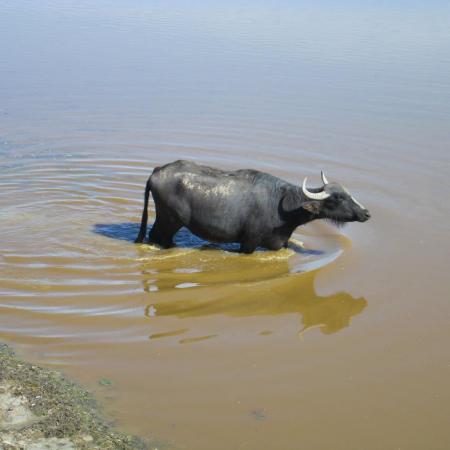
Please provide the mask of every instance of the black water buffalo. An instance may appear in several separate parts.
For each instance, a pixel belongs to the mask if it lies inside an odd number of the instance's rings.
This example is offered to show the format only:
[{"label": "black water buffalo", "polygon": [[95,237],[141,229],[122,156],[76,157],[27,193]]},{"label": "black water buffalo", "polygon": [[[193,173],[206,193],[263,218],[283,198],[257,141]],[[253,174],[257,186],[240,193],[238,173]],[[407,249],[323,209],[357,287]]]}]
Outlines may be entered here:
[{"label": "black water buffalo", "polygon": [[370,216],[368,210],[358,203],[344,187],[336,183],[329,183],[322,172],[323,187],[307,189],[305,179],[301,187],[292,184],[269,174],[255,170],[247,170],[225,171],[188,161],[180,160],[160,167],[156,167],[147,182],[145,193],[145,200],[140,230],[135,242],[142,243],[145,237],[147,226],[149,193],[152,192],[156,210],[156,219],[149,235],[149,241],[164,248],[173,246],[173,236],[184,225],[194,234],[206,240],[222,243],[238,242],[242,253],[251,253],[258,247],[276,250],[286,246],[293,231],[299,226],[317,219],[328,219],[338,223],[357,221],[366,222]]}]

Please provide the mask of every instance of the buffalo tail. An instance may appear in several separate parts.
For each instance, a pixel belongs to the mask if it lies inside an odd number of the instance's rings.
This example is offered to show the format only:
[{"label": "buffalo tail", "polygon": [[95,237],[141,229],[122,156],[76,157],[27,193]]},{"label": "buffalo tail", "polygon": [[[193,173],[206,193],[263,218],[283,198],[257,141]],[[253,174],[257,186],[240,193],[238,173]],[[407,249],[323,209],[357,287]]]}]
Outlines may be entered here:
[{"label": "buffalo tail", "polygon": [[149,196],[151,189],[151,177],[150,177],[147,182],[145,192],[144,208],[143,210],[140,229],[137,237],[134,242],[137,243],[141,243],[144,241],[146,233],[147,228],[148,214],[148,208]]}]

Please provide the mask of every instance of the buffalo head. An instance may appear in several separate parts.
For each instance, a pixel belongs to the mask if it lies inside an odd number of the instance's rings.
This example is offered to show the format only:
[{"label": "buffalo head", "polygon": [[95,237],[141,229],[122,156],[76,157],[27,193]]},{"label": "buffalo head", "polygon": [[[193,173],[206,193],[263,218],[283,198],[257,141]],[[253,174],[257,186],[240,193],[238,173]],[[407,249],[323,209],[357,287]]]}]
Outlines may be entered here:
[{"label": "buffalo head", "polygon": [[321,172],[323,187],[309,190],[306,186],[307,178],[304,179],[302,186],[302,192],[304,200],[300,207],[309,212],[312,216],[310,220],[319,219],[327,219],[339,225],[344,223],[353,221],[364,222],[370,218],[370,214],[368,210],[352,196],[346,188],[337,183],[329,183],[323,172]]}]

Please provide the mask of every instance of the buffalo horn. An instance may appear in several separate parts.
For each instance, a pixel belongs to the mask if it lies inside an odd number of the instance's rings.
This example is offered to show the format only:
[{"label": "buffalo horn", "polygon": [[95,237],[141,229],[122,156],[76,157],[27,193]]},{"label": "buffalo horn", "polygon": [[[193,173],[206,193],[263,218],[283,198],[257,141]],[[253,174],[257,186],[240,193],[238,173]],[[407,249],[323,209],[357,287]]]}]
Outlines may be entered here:
[{"label": "buffalo horn", "polygon": [[324,185],[330,184],[329,183],[323,171],[321,171],[321,177]]},{"label": "buffalo horn", "polygon": [[310,199],[317,200],[324,200],[326,199],[331,195],[323,191],[318,193],[313,193],[308,191],[306,187],[307,178],[305,176],[305,178],[302,185],[302,190],[305,196]]}]

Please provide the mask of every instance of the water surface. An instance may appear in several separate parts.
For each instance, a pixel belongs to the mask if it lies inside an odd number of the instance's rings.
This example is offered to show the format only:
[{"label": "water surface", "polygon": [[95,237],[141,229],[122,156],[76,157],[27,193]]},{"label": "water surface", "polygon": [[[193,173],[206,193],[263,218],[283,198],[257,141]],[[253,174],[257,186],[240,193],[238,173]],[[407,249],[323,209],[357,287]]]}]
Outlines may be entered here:
[{"label": "water surface", "polygon": [[[127,430],[175,448],[191,450],[330,449],[446,449],[450,447],[449,330],[449,207],[446,197],[449,187],[450,57],[449,6],[443,2],[314,2],[174,2],[170,4],[133,0],[87,2],[6,0],[0,8],[0,338],[34,361],[62,370],[95,390],[110,416]],[[239,256],[232,247],[212,246],[181,230],[175,249],[162,251],[132,242],[138,231],[145,181],[155,166],[183,157],[226,169],[256,168],[299,184],[305,176],[318,185],[322,168],[329,179],[343,182],[372,213],[372,220],[339,230],[320,222],[298,229],[290,249]],[[98,385],[106,377],[113,386]]]}]

